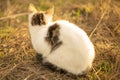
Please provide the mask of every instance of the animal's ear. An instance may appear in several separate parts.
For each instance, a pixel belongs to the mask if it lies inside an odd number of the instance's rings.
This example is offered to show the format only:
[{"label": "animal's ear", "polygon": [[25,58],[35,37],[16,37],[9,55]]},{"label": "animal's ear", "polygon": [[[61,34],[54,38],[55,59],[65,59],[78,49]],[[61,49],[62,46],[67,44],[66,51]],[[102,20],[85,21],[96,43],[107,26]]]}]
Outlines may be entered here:
[{"label": "animal's ear", "polygon": [[33,4],[29,4],[28,11],[33,12],[37,12],[37,10]]},{"label": "animal's ear", "polygon": [[51,7],[53,8],[48,9],[45,13],[45,14],[50,15],[52,16],[54,13],[54,6]]}]

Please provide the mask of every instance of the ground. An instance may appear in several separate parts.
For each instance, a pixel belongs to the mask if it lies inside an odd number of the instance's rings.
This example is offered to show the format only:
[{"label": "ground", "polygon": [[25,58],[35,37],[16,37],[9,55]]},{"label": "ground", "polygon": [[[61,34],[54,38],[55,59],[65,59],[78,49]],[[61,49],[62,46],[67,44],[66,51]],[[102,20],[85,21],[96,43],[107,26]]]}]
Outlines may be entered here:
[{"label": "ground", "polygon": [[[0,3],[0,80],[120,80],[120,12],[120,1],[118,0],[45,0],[14,0],[1,0]],[[55,70],[54,71],[44,66],[38,61],[37,61],[35,56],[36,54],[31,44],[28,27],[28,17],[27,15],[29,2],[35,5],[37,9],[41,10],[45,10],[49,8],[53,5],[55,6],[54,20],[64,19],[69,21],[77,25],[84,30],[85,30],[93,43],[95,47],[96,56],[94,61],[92,70],[88,73],[86,77],[75,76],[71,75],[68,73],[63,73],[59,71]]]}]

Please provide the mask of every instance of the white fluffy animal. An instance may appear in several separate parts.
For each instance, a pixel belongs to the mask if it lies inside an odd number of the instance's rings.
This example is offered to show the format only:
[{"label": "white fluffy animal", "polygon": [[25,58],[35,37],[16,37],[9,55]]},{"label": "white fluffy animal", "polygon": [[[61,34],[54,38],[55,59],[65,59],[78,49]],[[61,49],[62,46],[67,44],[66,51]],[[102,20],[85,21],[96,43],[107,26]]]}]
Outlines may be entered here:
[{"label": "white fluffy animal", "polygon": [[85,32],[80,28],[74,24],[64,20],[61,20],[52,22],[53,12],[54,9],[53,8],[43,12],[39,11],[38,12],[32,4],[31,6],[30,4],[29,9],[31,12],[31,14],[29,14],[29,29],[32,43],[33,47],[37,52],[38,53],[42,55],[44,60],[56,66],[73,74],[78,75],[82,75],[82,74],[90,69],[95,56],[94,47],[92,43]]}]

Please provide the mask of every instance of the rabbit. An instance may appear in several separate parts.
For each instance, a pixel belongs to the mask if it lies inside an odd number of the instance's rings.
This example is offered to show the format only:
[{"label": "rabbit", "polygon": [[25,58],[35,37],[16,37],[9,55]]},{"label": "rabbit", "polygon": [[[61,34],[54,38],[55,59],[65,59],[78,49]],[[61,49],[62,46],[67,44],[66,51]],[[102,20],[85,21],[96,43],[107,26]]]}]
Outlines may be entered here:
[{"label": "rabbit", "polygon": [[92,66],[93,61],[95,57],[95,52],[94,47],[88,36],[86,32],[76,25],[68,21],[64,20],[62,20],[52,21],[53,16],[54,12],[54,8],[49,9],[45,11],[39,11],[31,4],[29,7],[30,14],[29,15],[29,30],[31,38],[31,40],[33,47],[36,51],[38,53],[43,56],[42,57],[44,62],[48,62],[55,66],[75,75],[81,75],[90,70]]}]

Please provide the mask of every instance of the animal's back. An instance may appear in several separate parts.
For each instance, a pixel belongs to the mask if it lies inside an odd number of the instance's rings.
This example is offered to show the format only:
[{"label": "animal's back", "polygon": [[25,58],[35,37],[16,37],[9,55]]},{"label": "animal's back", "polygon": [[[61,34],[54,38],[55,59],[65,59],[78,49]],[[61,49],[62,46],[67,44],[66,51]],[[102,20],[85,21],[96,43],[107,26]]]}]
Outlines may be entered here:
[{"label": "animal's back", "polygon": [[55,65],[72,73],[76,74],[80,74],[84,71],[89,67],[91,66],[94,56],[94,48],[86,33],[81,29],[79,28],[75,25],[66,21],[55,21],[57,22],[53,22],[59,25],[60,27],[60,40],[62,41],[62,45],[57,49],[51,53],[50,54],[47,58],[47,60],[51,63]]}]

